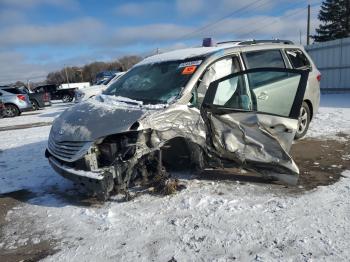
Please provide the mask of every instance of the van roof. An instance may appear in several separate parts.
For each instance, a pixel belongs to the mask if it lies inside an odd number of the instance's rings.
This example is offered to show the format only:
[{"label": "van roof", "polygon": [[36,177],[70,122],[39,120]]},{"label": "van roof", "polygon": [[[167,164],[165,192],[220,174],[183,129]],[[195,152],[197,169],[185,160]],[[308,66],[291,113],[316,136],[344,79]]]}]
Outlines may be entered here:
[{"label": "van roof", "polygon": [[247,49],[251,50],[258,49],[284,48],[289,47],[301,47],[295,45],[291,42],[287,41],[276,41],[272,40],[270,41],[264,40],[262,41],[235,41],[223,42],[219,43],[215,46],[207,47],[197,47],[181,49],[176,50],[154,55],[146,58],[137,64],[137,66],[147,64],[157,63],[169,61],[183,60],[193,58],[207,56],[213,54],[217,52],[221,52],[226,50],[233,51],[239,51]]}]

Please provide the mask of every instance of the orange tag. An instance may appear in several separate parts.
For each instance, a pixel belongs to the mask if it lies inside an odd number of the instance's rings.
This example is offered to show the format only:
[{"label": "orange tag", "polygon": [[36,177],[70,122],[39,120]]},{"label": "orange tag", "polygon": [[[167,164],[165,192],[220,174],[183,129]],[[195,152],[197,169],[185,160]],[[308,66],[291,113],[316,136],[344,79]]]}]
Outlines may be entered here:
[{"label": "orange tag", "polygon": [[192,74],[195,72],[197,66],[193,65],[194,66],[188,66],[183,69],[182,73],[183,75]]}]

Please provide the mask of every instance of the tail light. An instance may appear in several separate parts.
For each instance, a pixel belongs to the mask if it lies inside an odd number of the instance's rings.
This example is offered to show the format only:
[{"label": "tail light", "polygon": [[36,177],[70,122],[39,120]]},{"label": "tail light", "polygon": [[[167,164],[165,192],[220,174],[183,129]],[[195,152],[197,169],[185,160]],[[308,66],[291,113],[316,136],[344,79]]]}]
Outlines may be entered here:
[{"label": "tail light", "polygon": [[50,98],[48,93],[46,91],[43,95],[43,99],[45,102],[49,102]]},{"label": "tail light", "polygon": [[26,101],[26,97],[23,95],[17,95],[17,98],[23,101]]},{"label": "tail light", "polygon": [[317,77],[318,82],[322,81],[321,80],[321,74],[318,74]]}]

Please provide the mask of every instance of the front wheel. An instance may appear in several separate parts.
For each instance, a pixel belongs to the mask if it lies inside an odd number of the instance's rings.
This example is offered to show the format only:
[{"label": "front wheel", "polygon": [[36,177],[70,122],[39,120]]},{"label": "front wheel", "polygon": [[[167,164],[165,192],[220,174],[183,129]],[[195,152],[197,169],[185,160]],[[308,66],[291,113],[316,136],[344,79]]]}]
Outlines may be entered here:
[{"label": "front wheel", "polygon": [[66,103],[73,101],[71,100],[73,100],[73,96],[72,98],[70,95],[66,94],[64,96],[63,94],[62,101]]},{"label": "front wheel", "polygon": [[296,131],[295,139],[299,139],[303,137],[304,137],[308,130],[311,118],[310,109],[307,103],[303,101],[298,120],[298,124],[297,133]]}]

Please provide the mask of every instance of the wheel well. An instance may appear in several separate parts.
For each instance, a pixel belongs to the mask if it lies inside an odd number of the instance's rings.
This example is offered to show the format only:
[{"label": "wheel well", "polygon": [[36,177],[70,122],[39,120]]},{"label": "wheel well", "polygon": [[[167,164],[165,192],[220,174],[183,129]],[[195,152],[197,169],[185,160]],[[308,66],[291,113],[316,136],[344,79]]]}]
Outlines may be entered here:
[{"label": "wheel well", "polygon": [[305,104],[306,102],[310,110],[310,120],[312,120],[313,116],[313,109],[312,104],[310,100],[304,100]]},{"label": "wheel well", "polygon": [[11,105],[16,107],[18,111],[19,110],[20,112],[20,110],[16,104],[10,103],[6,103],[4,104],[6,108],[6,105]]}]

